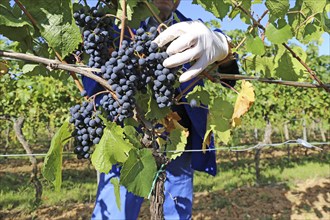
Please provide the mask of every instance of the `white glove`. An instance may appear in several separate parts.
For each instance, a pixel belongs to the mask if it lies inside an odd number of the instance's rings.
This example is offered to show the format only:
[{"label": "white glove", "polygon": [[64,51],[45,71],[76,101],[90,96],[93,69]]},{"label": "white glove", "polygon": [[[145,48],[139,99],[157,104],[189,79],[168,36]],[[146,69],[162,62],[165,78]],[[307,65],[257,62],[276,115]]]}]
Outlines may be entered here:
[{"label": "white glove", "polygon": [[179,81],[181,82],[185,82],[195,77],[205,69],[209,65],[217,61],[223,60],[229,54],[229,48],[226,37],[220,33],[212,31],[201,21],[197,20],[197,21],[180,22],[173,25],[168,28],[157,37],[154,41],[160,48],[171,41],[173,41],[168,47],[166,51],[170,56],[164,60],[163,65],[168,68],[172,68],[192,61],[197,60],[195,64],[180,76]]}]

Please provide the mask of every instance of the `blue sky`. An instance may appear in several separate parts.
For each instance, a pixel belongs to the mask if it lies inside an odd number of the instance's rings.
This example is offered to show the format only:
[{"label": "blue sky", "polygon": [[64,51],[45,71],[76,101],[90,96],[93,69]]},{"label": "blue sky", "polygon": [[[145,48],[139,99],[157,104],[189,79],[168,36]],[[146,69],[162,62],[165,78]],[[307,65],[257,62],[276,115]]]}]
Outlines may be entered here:
[{"label": "blue sky", "polygon": [[[211,14],[213,13],[208,12],[199,5],[192,4],[192,0],[181,0],[178,10],[188,17],[192,19],[197,19],[201,18],[202,20],[207,21],[214,19],[218,19]],[[244,24],[238,17],[233,20],[226,18],[221,22],[221,28],[223,31],[237,29],[241,29],[246,30],[248,25]],[[319,48],[319,55],[330,55],[330,36],[327,32],[322,35],[323,40],[323,44]],[[256,16],[257,15],[261,16],[266,9],[265,4],[255,4],[251,7]],[[98,1],[96,0],[86,0],[92,5]],[[295,4],[295,0],[290,0],[291,8]],[[268,20],[267,16],[263,20],[264,22]],[[317,0],[314,1],[317,2]],[[298,41],[293,41],[296,42]]]},{"label": "blue sky", "polygon": [[[198,5],[192,4],[192,0],[181,0],[178,10],[184,14],[185,16],[190,18],[194,20],[200,18],[204,21],[208,21],[213,19],[217,19],[218,18],[214,17],[212,13],[206,11],[205,9]],[[245,25],[238,17],[233,20],[228,19],[230,18],[225,18],[221,21],[219,20],[221,24],[221,29],[225,31],[227,30],[240,29],[246,30],[247,29],[247,25]],[[323,40],[323,44],[319,47],[319,55],[330,55],[330,36],[327,32],[322,35]],[[266,9],[264,4],[255,4],[252,9],[255,14],[261,16],[262,14]],[[295,1],[290,1],[291,5],[295,3]],[[267,21],[268,19],[266,16],[263,21]]]},{"label": "blue sky", "polygon": [[[205,9],[198,5],[192,4],[192,0],[181,0],[178,10],[186,16],[194,20],[199,18],[205,21],[209,21],[213,19],[218,19],[211,13],[206,11]],[[237,29],[241,29],[246,30],[248,25],[244,24],[238,17],[233,20],[226,18],[221,22],[221,28],[223,31]],[[330,55],[330,36],[327,32],[322,35],[323,40],[323,44],[319,48],[319,55]],[[251,7],[256,16],[257,15],[261,16],[266,9],[265,4],[255,4]],[[296,1],[294,0],[290,0],[290,6],[293,7]],[[97,0],[86,0],[92,4],[97,2]],[[296,43],[305,48],[304,46],[295,40],[291,41]],[[266,15],[263,21],[265,22],[269,19]],[[266,24],[261,22],[264,26]]]}]

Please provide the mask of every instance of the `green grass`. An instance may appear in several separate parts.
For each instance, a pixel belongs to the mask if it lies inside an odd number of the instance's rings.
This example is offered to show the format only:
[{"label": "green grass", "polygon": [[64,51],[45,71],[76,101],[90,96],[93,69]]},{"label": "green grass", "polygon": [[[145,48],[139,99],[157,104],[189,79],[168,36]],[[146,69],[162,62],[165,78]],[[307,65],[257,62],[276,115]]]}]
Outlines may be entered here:
[{"label": "green grass", "polygon": [[[56,192],[50,187],[44,187],[43,192],[41,205],[48,206],[60,205],[62,206],[66,204],[78,202],[93,202],[95,198],[96,192],[96,180],[95,183],[87,183],[75,184],[75,187],[62,187],[61,192]],[[0,190],[0,209],[5,210],[10,210],[14,208],[17,210],[29,212],[35,208],[34,201],[34,196],[35,192],[32,185],[27,185],[29,186],[19,188],[17,192],[15,189],[8,191]],[[68,184],[68,181],[64,182]]]},{"label": "green grass", "polygon": [[[330,178],[330,159],[328,154],[324,158],[320,159],[318,155],[304,158],[300,158],[288,163],[286,158],[279,158],[271,161],[261,160],[261,175],[259,184],[264,185],[269,185],[278,183],[282,183],[291,188],[297,182],[315,178]],[[214,178],[204,173],[200,172],[196,172],[194,182],[195,192],[202,191],[231,190],[243,186],[252,186],[256,184],[256,178],[253,160],[241,159],[236,165],[231,162],[226,162],[218,164],[218,173]]]},{"label": "green grass", "polygon": [[[260,160],[261,174],[260,184],[270,184],[283,183],[290,188],[297,182],[313,178],[330,178],[330,156],[326,154],[322,156],[318,155],[298,158],[293,158],[291,162],[288,162],[285,157],[269,159],[264,159]],[[91,168],[86,167],[81,170],[75,170],[75,168],[65,169],[63,173],[63,182],[61,192],[55,192],[51,184],[42,179],[43,189],[42,202],[38,206],[54,206],[59,205],[63,207],[67,204],[78,203],[94,202],[97,188],[96,179],[96,172]],[[195,172],[194,187],[195,185],[195,192],[203,191],[232,190],[242,186],[254,186],[256,181],[253,159],[245,158],[236,162],[223,159],[218,165],[218,174],[214,177],[201,172]],[[28,213],[38,208],[34,204],[34,195],[35,191],[33,185],[29,182],[30,174],[27,172],[17,172],[13,173],[4,173],[0,178],[0,210],[16,211]],[[229,202],[220,198],[217,204],[225,205]],[[269,198],[266,195],[264,199],[266,203]]]},{"label": "green grass", "polygon": [[[96,177],[96,172],[93,170],[85,168],[87,169],[77,171],[75,170],[65,170],[63,173],[63,180],[62,187],[60,192],[56,192],[51,184],[42,178],[39,179],[42,181],[43,188],[42,201],[38,206],[50,206],[59,205],[63,206],[67,204],[79,202],[94,202],[97,188]],[[30,173],[7,173],[0,177],[0,210],[10,210],[15,209],[15,211],[30,212],[38,207],[34,204],[35,190],[33,184],[29,182]]]}]

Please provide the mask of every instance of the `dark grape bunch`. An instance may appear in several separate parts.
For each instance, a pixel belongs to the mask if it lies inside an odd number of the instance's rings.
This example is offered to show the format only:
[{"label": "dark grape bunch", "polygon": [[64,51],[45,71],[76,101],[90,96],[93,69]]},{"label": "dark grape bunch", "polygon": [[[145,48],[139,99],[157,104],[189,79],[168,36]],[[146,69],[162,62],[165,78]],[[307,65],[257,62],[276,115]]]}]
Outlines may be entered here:
[{"label": "dark grape bunch", "polygon": [[133,110],[135,106],[135,101],[134,96],[136,93],[136,87],[138,80],[138,73],[136,64],[137,60],[134,54],[134,50],[131,48],[129,48],[129,43],[124,40],[120,49],[117,51],[112,52],[111,57],[101,68],[101,73],[103,78],[107,80],[115,94],[115,96],[111,95],[113,94],[104,95],[100,102],[100,104],[106,112],[108,120],[113,121],[120,123],[125,119],[133,116]]},{"label": "dark grape bunch", "polygon": [[166,52],[158,52],[160,50],[156,44],[151,41],[155,39],[157,33],[155,27],[153,27],[147,32],[141,28],[136,31],[135,39],[129,44],[125,39],[122,43],[121,47],[116,51],[112,52],[111,57],[101,68],[102,77],[108,81],[116,95],[115,97],[110,94],[104,96],[100,102],[100,104],[107,113],[108,120],[121,122],[126,118],[132,117],[135,104],[134,94],[138,91],[145,93],[148,85],[151,85],[153,89],[153,93],[159,107],[162,108],[167,106],[171,106],[175,89],[173,86],[176,79],[175,71],[163,67],[162,63],[168,56]]},{"label": "dark grape bunch", "polygon": [[162,64],[164,60],[169,56],[165,51],[166,48],[158,48],[157,44],[152,42],[155,38],[157,33],[155,27],[152,27],[149,31],[149,35],[141,28],[137,30],[136,43],[133,47],[138,52],[146,55],[146,58],[139,58],[139,64],[144,71],[142,74],[142,86],[148,84],[152,85],[153,93],[159,108],[168,107],[172,105],[173,98],[175,90],[174,85],[176,78],[176,73],[178,70],[178,68],[172,69],[165,68]]},{"label": "dark grape bunch", "polygon": [[101,68],[102,77],[107,80],[116,94],[116,98],[110,94],[103,97],[100,103],[105,111],[106,110],[109,120],[113,120],[121,122],[126,118],[132,117],[135,104],[134,96],[138,90],[143,93],[146,93],[148,84],[153,88],[153,93],[159,107],[162,108],[167,106],[171,106],[175,88],[173,87],[176,79],[176,73],[177,69],[173,71],[167,68],[163,67],[162,63],[168,56],[166,52],[161,52],[157,45],[151,41],[155,39],[157,33],[155,27],[153,27],[147,32],[141,28],[136,31],[135,39],[130,43],[124,40],[120,48],[116,51],[112,52],[111,57]]},{"label": "dark grape bunch", "polygon": [[105,63],[110,57],[108,50],[113,40],[112,37],[113,23],[111,18],[106,16],[99,6],[99,8],[93,7],[89,9],[88,7],[84,7],[74,13],[73,16],[75,19],[78,26],[82,28],[84,49],[86,53],[90,55],[88,66],[92,67],[99,68],[105,64]]},{"label": "dark grape bunch", "polygon": [[75,146],[74,153],[77,154],[78,160],[83,158],[88,159],[92,153],[91,148],[94,144],[98,144],[103,134],[104,125],[101,120],[98,116],[100,114],[97,110],[95,113],[93,103],[83,102],[82,105],[76,105],[70,108],[71,117],[69,121],[75,125],[75,132],[71,135],[75,137]]},{"label": "dark grape bunch", "polygon": [[[133,117],[136,104],[134,96],[137,92],[146,93],[148,85],[152,90],[153,96],[160,108],[169,107],[173,104],[173,97],[175,93],[174,85],[176,78],[176,73],[179,68],[173,69],[166,68],[161,64],[169,56],[164,52],[166,48],[158,48],[157,44],[152,42],[155,38],[157,34],[156,28],[154,27],[147,32],[141,28],[137,30],[133,41],[130,42],[123,40],[121,47],[111,53],[110,57],[101,67],[100,76],[108,82],[114,93],[103,94],[99,103],[96,103],[97,110],[103,113],[106,119],[121,124],[124,119]],[[91,152],[90,149],[93,144],[97,144],[102,136],[104,126],[98,116],[99,113],[93,113],[93,104],[84,102],[81,106],[77,105],[70,110],[72,115],[71,122],[75,124],[76,131],[75,135],[77,144],[75,152],[79,158],[88,158]],[[76,20],[82,23],[87,21]],[[93,53],[99,49],[95,48]],[[90,62],[88,66],[92,66]]]}]

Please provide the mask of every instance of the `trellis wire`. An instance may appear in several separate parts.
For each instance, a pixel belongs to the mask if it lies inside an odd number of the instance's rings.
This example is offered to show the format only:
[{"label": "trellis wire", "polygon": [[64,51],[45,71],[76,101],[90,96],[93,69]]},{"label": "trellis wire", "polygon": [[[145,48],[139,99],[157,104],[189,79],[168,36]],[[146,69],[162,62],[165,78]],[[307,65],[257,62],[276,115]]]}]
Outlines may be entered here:
[{"label": "trellis wire", "polygon": [[[45,156],[48,154],[44,153],[39,153],[35,154],[1,154],[0,157],[20,157],[35,156]],[[65,152],[67,153],[63,153],[63,155],[70,155],[75,153]]]},{"label": "trellis wire", "polygon": [[201,149],[195,150],[194,149],[188,150],[174,151],[176,150],[162,151],[165,152],[175,153],[188,152],[198,152],[215,151],[226,150],[234,152],[238,152],[247,151],[255,149],[259,149],[267,147],[276,147],[287,144],[300,144],[304,147],[309,148],[314,148],[319,150],[323,150],[322,148],[314,146],[315,145],[325,145],[330,144],[330,142],[322,142],[310,143],[302,139],[298,139],[296,140],[290,140],[280,143],[268,144],[264,144],[260,143],[250,147],[243,146],[229,147],[222,147],[210,149],[204,149],[206,150]]},{"label": "trellis wire", "polygon": [[[260,143],[250,147],[244,146],[226,147],[222,147],[210,149],[204,149],[206,150],[200,149],[196,150],[190,149],[192,150],[174,150],[162,151],[162,153],[167,153],[165,152],[172,153],[195,152],[219,151],[223,150],[226,151],[238,152],[247,151],[255,149],[259,149],[267,147],[276,147],[289,144],[299,144],[306,148],[313,148],[319,150],[324,150],[321,148],[314,145],[330,145],[330,142],[316,142],[310,143],[302,139],[298,138],[297,140],[290,140],[280,143],[268,144],[264,144]],[[15,157],[34,156],[46,156],[47,154],[45,153],[43,154],[1,154],[0,157]],[[69,152],[65,152],[64,155],[69,155],[74,154]]]}]

